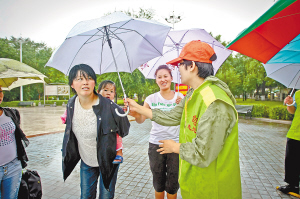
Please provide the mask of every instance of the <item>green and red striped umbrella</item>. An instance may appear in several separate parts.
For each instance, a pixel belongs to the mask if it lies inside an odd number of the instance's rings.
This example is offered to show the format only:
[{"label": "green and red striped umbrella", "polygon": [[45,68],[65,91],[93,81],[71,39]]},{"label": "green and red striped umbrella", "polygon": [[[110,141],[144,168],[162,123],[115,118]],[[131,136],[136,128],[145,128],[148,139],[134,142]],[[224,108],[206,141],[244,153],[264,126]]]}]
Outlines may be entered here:
[{"label": "green and red striped umbrella", "polygon": [[230,49],[236,51],[265,63],[300,63],[300,0],[279,0],[266,12],[250,26],[238,35],[236,39],[227,46]]}]

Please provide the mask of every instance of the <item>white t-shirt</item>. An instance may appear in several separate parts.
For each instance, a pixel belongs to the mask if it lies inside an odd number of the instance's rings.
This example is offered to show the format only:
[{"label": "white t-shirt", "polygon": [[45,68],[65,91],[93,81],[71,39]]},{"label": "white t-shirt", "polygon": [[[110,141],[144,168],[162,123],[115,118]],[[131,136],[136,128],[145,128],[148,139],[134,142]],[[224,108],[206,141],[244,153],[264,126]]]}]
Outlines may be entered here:
[{"label": "white t-shirt", "polygon": [[[94,112],[93,108],[89,109],[84,109],[81,105],[77,96],[75,100],[75,105],[74,114],[72,122],[72,129],[78,141],[79,154],[84,163],[91,167],[98,167],[97,152],[97,143],[96,139],[97,135],[97,117]],[[99,99],[98,97],[96,104],[99,104]]]},{"label": "white t-shirt", "polygon": [[0,166],[4,165],[12,161],[13,160],[17,157],[17,150],[16,146],[15,133],[16,127],[14,123],[11,118],[6,116],[4,111],[0,117]]},{"label": "white t-shirt", "polygon": [[[177,126],[164,126],[160,125],[153,121],[152,122],[152,127],[150,133],[150,137],[149,142],[157,145],[162,144],[157,141],[161,140],[167,140],[171,139],[177,142],[179,142],[179,125]],[[148,96],[145,100],[145,102],[149,105],[151,109],[155,109],[157,108],[163,110],[170,110],[174,108],[177,105],[175,101],[176,101],[178,95],[182,98],[184,98],[183,94],[181,93],[176,92],[173,98],[174,99],[168,100],[164,99],[161,95],[160,92],[158,92]]]}]

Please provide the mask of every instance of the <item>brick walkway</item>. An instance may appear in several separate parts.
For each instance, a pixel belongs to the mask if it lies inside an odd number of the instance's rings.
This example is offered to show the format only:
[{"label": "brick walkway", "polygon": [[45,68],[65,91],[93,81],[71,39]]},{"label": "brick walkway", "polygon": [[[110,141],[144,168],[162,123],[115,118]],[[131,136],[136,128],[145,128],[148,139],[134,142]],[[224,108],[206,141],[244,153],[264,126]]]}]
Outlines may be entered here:
[{"label": "brick walkway", "polygon": [[[243,198],[291,198],[274,190],[276,186],[284,184],[283,180],[284,176],[284,159],[286,138],[285,137],[287,131],[290,125],[274,123],[240,119],[239,122],[239,133],[240,161],[242,182]],[[148,146],[149,132],[151,128],[151,120],[146,120],[142,125],[135,122],[131,122],[130,134],[123,139],[124,147],[124,162],[120,166],[116,188],[115,198],[125,199],[126,198],[154,198],[154,190],[152,184],[152,175],[149,167],[147,151]],[[62,177],[61,166],[61,149],[63,133],[56,133],[30,138],[30,144],[26,151],[30,160],[28,166],[29,169],[37,170],[41,176],[43,191],[43,199],[52,198],[80,198],[79,175],[79,163],[68,179],[64,182]],[[181,198],[180,191],[177,198]]]}]

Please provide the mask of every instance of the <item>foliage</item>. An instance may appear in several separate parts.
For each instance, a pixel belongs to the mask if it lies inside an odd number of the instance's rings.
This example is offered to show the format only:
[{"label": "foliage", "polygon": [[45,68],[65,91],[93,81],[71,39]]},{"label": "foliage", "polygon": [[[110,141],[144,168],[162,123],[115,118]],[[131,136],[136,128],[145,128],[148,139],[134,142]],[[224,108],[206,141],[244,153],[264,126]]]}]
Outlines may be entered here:
[{"label": "foliage", "polygon": [[[10,39],[4,38],[0,38],[0,57],[4,58],[8,58],[20,61],[20,48],[22,43],[22,62],[36,69],[48,77],[45,79],[46,83],[67,83],[67,79],[65,75],[59,71],[53,68],[45,67],[45,65],[49,59],[54,49],[49,48],[43,43],[37,43],[32,41],[28,38],[19,38],[11,37]],[[43,84],[32,84],[30,85],[23,86],[23,99],[26,100],[41,99],[44,91]],[[20,99],[20,88],[15,88],[8,92],[5,92],[4,101],[12,101]]]},{"label": "foliage", "polygon": [[287,120],[291,120],[293,119],[293,115],[288,112],[286,108],[287,107],[277,106],[276,107],[272,107],[272,109],[270,109],[270,112],[269,117],[272,119],[278,119]]},{"label": "foliage", "polygon": [[255,105],[253,106],[252,115],[254,117],[263,117],[268,118],[269,116],[269,110],[270,108],[268,106],[264,105],[260,104],[262,105]]},{"label": "foliage", "polygon": [[237,104],[242,105],[253,105],[252,116],[255,117],[261,117],[273,119],[290,120],[294,119],[293,118],[293,115],[288,112],[286,108],[286,106],[282,105],[282,102],[278,101],[254,101],[256,100],[241,101],[241,99],[237,99]]},{"label": "foliage", "polygon": [[283,106],[284,108],[283,102],[279,101],[257,101],[253,99],[250,99],[246,101],[244,101],[241,99],[236,99],[237,104],[240,105],[265,105],[269,107],[279,106]]}]

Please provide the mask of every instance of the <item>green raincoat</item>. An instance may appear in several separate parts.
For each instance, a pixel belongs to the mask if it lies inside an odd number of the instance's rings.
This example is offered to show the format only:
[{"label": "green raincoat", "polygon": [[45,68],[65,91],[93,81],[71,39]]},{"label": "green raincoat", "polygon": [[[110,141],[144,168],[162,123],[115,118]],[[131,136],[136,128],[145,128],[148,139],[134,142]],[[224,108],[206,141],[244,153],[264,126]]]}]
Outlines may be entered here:
[{"label": "green raincoat", "polygon": [[239,162],[238,133],[238,128],[237,113],[234,107],[235,101],[227,85],[216,77],[210,76],[205,79],[204,83],[195,90],[188,93],[178,106],[168,112],[153,110],[153,116],[152,120],[163,125],[174,125],[180,121],[180,164],[179,179],[181,194],[184,199],[205,198],[241,198],[241,186]]},{"label": "green raincoat", "polygon": [[[288,138],[300,141],[300,108],[297,108],[295,112],[293,121],[291,126],[287,134],[287,138]],[[299,103],[300,105],[300,90],[295,93],[295,100],[298,106]]]}]

